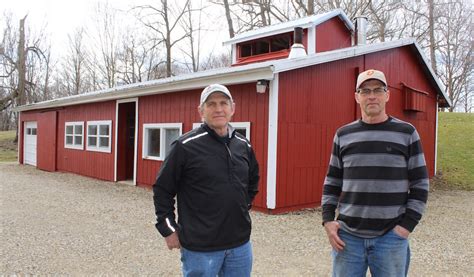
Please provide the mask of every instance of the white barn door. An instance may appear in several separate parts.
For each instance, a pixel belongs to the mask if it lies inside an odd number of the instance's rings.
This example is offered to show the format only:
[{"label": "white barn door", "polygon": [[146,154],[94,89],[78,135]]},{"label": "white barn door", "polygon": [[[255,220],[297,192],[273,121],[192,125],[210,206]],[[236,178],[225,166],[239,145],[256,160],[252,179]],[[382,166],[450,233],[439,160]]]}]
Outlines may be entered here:
[{"label": "white barn door", "polygon": [[37,162],[37,122],[25,122],[24,133],[24,164],[28,164],[31,165],[36,166]]}]

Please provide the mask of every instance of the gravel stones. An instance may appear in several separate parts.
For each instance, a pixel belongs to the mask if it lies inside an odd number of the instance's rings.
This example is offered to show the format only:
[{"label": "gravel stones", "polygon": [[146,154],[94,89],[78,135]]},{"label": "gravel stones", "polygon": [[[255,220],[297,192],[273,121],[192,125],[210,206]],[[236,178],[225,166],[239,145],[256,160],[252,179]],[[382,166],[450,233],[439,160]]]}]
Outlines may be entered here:
[{"label": "gravel stones", "polygon": [[[180,251],[169,251],[154,226],[155,220],[151,190],[102,181],[67,173],[49,173],[28,166],[0,163],[0,244],[0,275],[27,274],[51,274],[82,275],[86,274],[180,276]],[[474,276],[473,227],[474,192],[437,190],[430,194],[427,211],[421,222],[410,237],[412,254],[410,276]],[[254,252],[253,276],[329,276],[331,270],[330,247],[321,224],[321,214],[318,208],[281,215],[270,215],[252,212],[253,225],[252,240]]]}]

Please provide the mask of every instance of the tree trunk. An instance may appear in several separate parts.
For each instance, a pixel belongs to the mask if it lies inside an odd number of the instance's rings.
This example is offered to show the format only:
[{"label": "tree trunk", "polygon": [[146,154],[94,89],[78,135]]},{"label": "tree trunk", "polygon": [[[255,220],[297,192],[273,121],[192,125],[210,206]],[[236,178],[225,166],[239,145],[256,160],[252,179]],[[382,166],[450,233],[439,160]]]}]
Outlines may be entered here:
[{"label": "tree trunk", "polygon": [[230,38],[233,38],[235,34],[234,32],[233,25],[233,24],[230,13],[230,9],[229,5],[228,0],[223,0],[224,4],[226,17],[228,25],[229,34]]},{"label": "tree trunk", "polygon": [[434,0],[428,0],[428,5],[429,13],[428,17],[429,23],[429,47],[431,63],[432,69],[434,70],[435,74],[438,74],[437,69],[436,58],[435,54],[436,44],[434,33]]},{"label": "tree trunk", "polygon": [[20,106],[26,104],[25,93],[26,71],[26,67],[25,44],[25,33],[24,26],[26,17],[20,20],[20,24],[18,50],[18,59],[17,63],[18,73],[18,91],[17,106]]},{"label": "tree trunk", "polygon": [[[18,73],[18,87],[17,89],[18,93],[17,102],[17,106],[21,106],[26,104],[25,93],[26,71],[26,66],[25,43],[25,32],[24,28],[25,22],[27,16],[20,20],[20,24],[18,50],[18,59],[17,63]],[[14,141],[15,143],[18,142],[18,129],[17,127],[16,135]],[[17,124],[18,127],[21,122],[18,121],[18,115],[16,118]]]},{"label": "tree trunk", "polygon": [[309,16],[314,14],[314,0],[308,0],[308,4],[306,5],[308,5],[307,14]]}]

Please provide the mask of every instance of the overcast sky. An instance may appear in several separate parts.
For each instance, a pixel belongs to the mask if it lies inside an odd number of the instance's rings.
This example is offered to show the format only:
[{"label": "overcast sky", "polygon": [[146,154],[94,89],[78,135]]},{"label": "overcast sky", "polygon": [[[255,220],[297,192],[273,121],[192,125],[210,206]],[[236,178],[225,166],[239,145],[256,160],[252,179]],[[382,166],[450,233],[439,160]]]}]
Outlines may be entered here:
[{"label": "overcast sky", "polygon": [[[112,7],[124,11],[128,11],[131,7],[145,3],[152,5],[156,4],[156,0],[72,0],[1,0],[1,19],[5,13],[11,13],[15,22],[27,15],[27,24],[31,29],[31,33],[36,33],[41,30],[45,30],[47,35],[51,40],[53,55],[65,51],[68,41],[68,34],[72,34],[74,30],[82,26],[87,26],[94,18],[94,13],[99,3],[103,4],[108,3]],[[206,33],[213,38],[206,42],[207,48],[212,48],[217,52],[223,51],[222,41],[228,38],[227,32],[225,27],[222,23],[210,22],[211,33]],[[127,20],[125,16],[120,20]],[[133,15],[129,14],[130,18]]]}]

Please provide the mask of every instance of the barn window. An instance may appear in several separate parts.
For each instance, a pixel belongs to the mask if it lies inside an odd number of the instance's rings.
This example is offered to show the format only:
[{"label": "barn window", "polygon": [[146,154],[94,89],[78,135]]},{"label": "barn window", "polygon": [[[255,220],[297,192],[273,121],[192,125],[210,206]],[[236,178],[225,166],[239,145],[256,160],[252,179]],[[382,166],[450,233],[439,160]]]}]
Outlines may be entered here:
[{"label": "barn window", "polygon": [[[229,124],[238,132],[244,136],[245,137],[250,141],[250,122],[230,122]],[[203,123],[193,123],[193,129],[195,129],[199,127]]]},{"label": "barn window", "polygon": [[164,123],[160,124],[143,124],[143,140],[142,155],[143,159],[160,160],[164,160],[169,153],[172,142],[176,140],[182,133],[182,123]]},{"label": "barn window", "polygon": [[109,121],[87,121],[87,144],[86,149],[89,151],[94,151],[111,153],[111,129],[112,123],[109,119]]},{"label": "barn window", "polygon": [[65,148],[83,150],[83,135],[84,123],[82,122],[66,122],[65,125]]},{"label": "barn window", "polygon": [[239,50],[239,58],[244,58],[248,57],[276,52],[283,51],[287,51],[291,48],[292,42],[292,33],[288,33],[280,35],[274,37],[266,38],[259,39],[251,42],[243,43],[238,46]]}]

